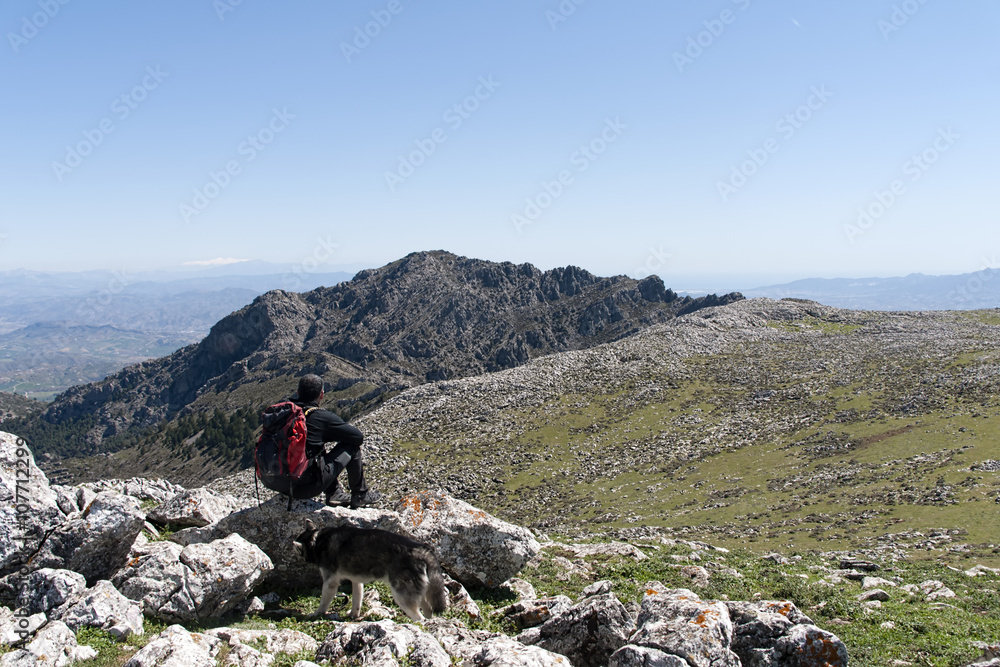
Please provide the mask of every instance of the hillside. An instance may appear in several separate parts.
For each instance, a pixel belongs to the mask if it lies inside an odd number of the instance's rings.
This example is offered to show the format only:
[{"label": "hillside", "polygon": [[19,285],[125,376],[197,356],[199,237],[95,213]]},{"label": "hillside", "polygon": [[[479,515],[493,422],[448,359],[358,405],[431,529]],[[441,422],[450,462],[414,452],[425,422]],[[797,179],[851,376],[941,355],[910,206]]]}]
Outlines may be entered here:
[{"label": "hillside", "polygon": [[32,398],[47,399],[71,386],[98,381],[127,365],[146,359],[161,357],[197,340],[200,336],[177,334],[152,334],[148,332],[125,330],[110,326],[69,325],[61,322],[42,322],[0,335],[0,390],[30,394]]},{"label": "hillside", "polygon": [[8,420],[13,419],[31,417],[43,411],[45,407],[44,403],[16,394],[4,391],[0,391],[0,425]]},{"label": "hillside", "polygon": [[[71,456],[88,455],[137,444],[151,437],[150,429],[184,414],[230,412],[250,406],[256,410],[292,392],[298,377],[307,372],[318,372],[329,382],[328,403],[349,415],[376,403],[392,393],[433,380],[461,377],[510,368],[553,352],[582,349],[625,337],[647,326],[670,321],[679,314],[743,298],[736,293],[724,297],[680,298],[654,276],[638,282],[623,276],[601,278],[573,266],[543,272],[529,264],[493,263],[439,251],[415,253],[379,269],[362,271],[351,281],[301,294],[273,290],[217,323],[206,338],[167,357],[130,366],[100,382],[73,388],[58,396],[40,418],[20,429],[38,451]],[[219,469],[199,459],[168,473],[208,477]],[[164,461],[176,464],[176,452],[154,448],[145,450],[143,466]]]},{"label": "hillside", "polygon": [[995,262],[991,259],[982,270],[972,273],[953,275],[927,275],[916,273],[905,276],[884,278],[876,277],[852,279],[845,278],[825,279],[816,278],[799,280],[788,283],[740,290],[748,298],[764,297],[777,298],[802,298],[841,308],[876,310],[957,310],[995,308],[1000,304],[1000,280],[995,280],[996,269],[991,267]]},{"label": "hillside", "polygon": [[372,481],[394,498],[414,488],[442,488],[504,517],[559,534],[632,534],[651,526],[731,544],[809,547],[843,543],[888,548],[904,544],[994,543],[1000,526],[994,502],[1000,493],[1000,407],[1000,311],[891,313],[840,310],[806,302],[759,299],[703,310],[594,349],[550,355],[504,372],[425,385],[402,393],[356,423],[367,435]]}]

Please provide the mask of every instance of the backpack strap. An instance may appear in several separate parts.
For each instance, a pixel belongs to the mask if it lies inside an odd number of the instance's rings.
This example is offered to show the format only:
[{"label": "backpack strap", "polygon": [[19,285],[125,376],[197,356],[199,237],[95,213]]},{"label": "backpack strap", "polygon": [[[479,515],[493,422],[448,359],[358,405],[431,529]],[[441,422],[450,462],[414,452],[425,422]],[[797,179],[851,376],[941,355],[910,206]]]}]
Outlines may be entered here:
[{"label": "backpack strap", "polygon": [[[287,506],[286,511],[291,511],[292,507],[293,494],[294,490],[294,483],[289,477],[289,483],[288,502]],[[307,417],[309,413],[319,408],[316,407],[310,407],[303,411],[304,417]]]}]

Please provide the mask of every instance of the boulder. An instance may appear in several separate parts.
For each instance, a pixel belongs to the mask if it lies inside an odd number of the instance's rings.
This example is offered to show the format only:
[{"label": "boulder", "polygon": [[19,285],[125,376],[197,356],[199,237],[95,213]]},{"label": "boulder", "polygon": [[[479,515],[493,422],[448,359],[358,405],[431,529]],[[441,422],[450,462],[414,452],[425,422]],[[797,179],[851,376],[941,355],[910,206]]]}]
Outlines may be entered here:
[{"label": "boulder", "polygon": [[97,653],[92,647],[78,645],[75,635],[66,625],[59,621],[52,621],[39,630],[34,639],[24,648],[0,656],[0,667],[66,667],[76,662],[96,657]]},{"label": "boulder", "polygon": [[96,482],[80,484],[77,488],[82,492],[89,493],[95,495],[100,492],[109,491],[132,497],[142,502],[151,501],[162,503],[185,490],[182,486],[175,484],[163,479],[132,478],[127,480],[115,479],[100,480]]},{"label": "boulder", "polygon": [[49,612],[79,597],[87,587],[84,575],[67,570],[47,568],[42,568],[32,572],[20,582],[16,603],[18,609],[25,615]]},{"label": "boulder", "polygon": [[303,632],[289,629],[275,630],[257,630],[226,628],[216,628],[205,631],[206,635],[217,638],[231,645],[248,644],[263,645],[261,650],[268,654],[294,654],[302,652],[315,652],[319,647],[319,642]]},{"label": "boulder", "polygon": [[217,667],[216,657],[224,644],[218,638],[190,632],[179,625],[172,625],[151,640],[125,663],[124,667]]},{"label": "boulder", "polygon": [[0,578],[20,569],[28,560],[51,530],[64,520],[64,514],[60,508],[57,494],[52,491],[45,475],[36,465],[30,447],[19,437],[0,431]]},{"label": "boulder", "polygon": [[83,574],[89,585],[101,579],[108,579],[126,563],[130,548],[143,527],[144,516],[135,500],[113,492],[99,493],[82,514],[63,523],[44,540],[39,551],[32,559],[33,566],[66,569]]},{"label": "boulder", "polygon": [[533,645],[566,656],[574,665],[592,667],[606,665],[611,655],[629,642],[629,638],[637,628],[630,613],[611,591],[591,596],[546,621],[540,626],[521,633],[517,638],[522,644]]},{"label": "boulder", "polygon": [[841,640],[831,633],[809,624],[800,624],[792,627],[786,635],[777,641],[773,650],[774,659],[772,664],[776,667],[800,667],[804,665],[822,665],[826,667],[848,667],[848,655],[847,648]]},{"label": "boulder", "polygon": [[408,665],[415,667],[451,667],[452,661],[439,642],[430,634],[413,625],[400,625],[388,620],[376,622],[350,623],[337,624],[327,636],[317,651],[316,662],[330,661],[335,664],[345,661],[364,665],[394,667],[405,658]]},{"label": "boulder", "polygon": [[[174,535],[189,543],[219,539],[234,534],[238,534],[261,549],[267,555],[274,567],[268,574],[267,583],[290,588],[312,588],[322,585],[322,579],[316,566],[305,562],[293,547],[293,542],[305,529],[305,523],[308,518],[318,527],[350,525],[362,528],[376,528],[404,534],[399,515],[394,512],[371,508],[352,510],[343,507],[331,508],[314,501],[295,501],[291,511],[287,510],[287,500],[277,496],[259,506],[255,506],[230,514],[210,528],[187,529]],[[180,534],[198,530],[197,540],[188,540]]]},{"label": "boulder", "polygon": [[614,653],[609,660],[608,667],[689,667],[689,663],[680,657],[647,647],[631,645],[626,645]]},{"label": "boulder", "polygon": [[527,529],[502,521],[468,504],[439,492],[422,492],[403,497],[397,508],[405,531],[415,539],[433,546],[436,550],[442,566],[451,576],[465,585],[497,587],[518,573],[542,548]]},{"label": "boulder", "polygon": [[121,642],[132,635],[140,636],[144,633],[142,609],[138,603],[125,597],[108,580],[101,580],[73,601],[58,610],[57,617],[75,632],[84,627],[93,627],[106,630]]},{"label": "boulder", "polygon": [[692,667],[741,667],[740,659],[730,648],[734,634],[734,628],[727,606],[720,602],[704,601],[688,589],[674,589],[666,592],[649,594],[644,597],[637,622],[638,628],[627,643],[635,646],[654,649],[663,653],[683,658]]},{"label": "boulder", "polygon": [[197,488],[184,491],[172,497],[147,513],[147,519],[159,525],[169,525],[179,527],[203,527],[217,522],[238,509],[238,503],[230,496],[205,488]]},{"label": "boulder", "polygon": [[508,620],[519,630],[535,627],[543,624],[552,618],[569,610],[573,605],[572,600],[566,596],[560,595],[555,597],[529,600],[522,600],[497,610],[496,614]]},{"label": "boulder", "polygon": [[271,562],[263,551],[236,534],[206,544],[194,544],[183,548],[176,544],[159,542],[149,544],[114,579],[115,586],[128,598],[141,602],[145,614],[170,622],[222,617],[244,601],[272,568]]}]

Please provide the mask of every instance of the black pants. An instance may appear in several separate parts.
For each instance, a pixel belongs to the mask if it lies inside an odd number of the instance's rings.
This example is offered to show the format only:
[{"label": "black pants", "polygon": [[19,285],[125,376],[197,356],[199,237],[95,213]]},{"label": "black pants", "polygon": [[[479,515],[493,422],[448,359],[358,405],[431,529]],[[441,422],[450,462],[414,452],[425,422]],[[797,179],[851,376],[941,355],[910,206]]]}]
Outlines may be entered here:
[{"label": "black pants", "polygon": [[[322,493],[331,494],[341,489],[338,478],[346,466],[349,485],[352,495],[363,495],[367,490],[363,469],[363,458],[360,444],[350,445],[340,444],[315,459],[315,463],[292,488],[292,496],[297,499],[310,499]],[[351,457],[345,466],[335,460],[346,452]],[[280,492],[287,493],[284,489],[274,489]]]},{"label": "black pants", "polygon": [[[346,468],[348,477],[348,482],[352,495],[361,495],[367,491],[363,469],[363,458],[360,445],[351,445],[339,444],[323,456],[325,463],[324,477],[328,482],[325,488],[326,493],[330,494],[340,489],[339,478],[340,473]],[[344,467],[336,459],[346,452],[351,456],[350,460]]]}]

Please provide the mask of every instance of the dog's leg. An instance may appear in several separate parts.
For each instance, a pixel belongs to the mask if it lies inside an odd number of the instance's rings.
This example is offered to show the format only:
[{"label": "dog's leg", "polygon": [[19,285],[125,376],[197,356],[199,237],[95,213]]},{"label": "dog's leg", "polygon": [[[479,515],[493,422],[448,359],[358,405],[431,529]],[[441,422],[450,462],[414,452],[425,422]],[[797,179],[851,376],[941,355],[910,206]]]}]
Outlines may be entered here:
[{"label": "dog's leg", "polygon": [[356,581],[352,581],[352,604],[351,617],[356,620],[360,617],[360,612],[363,599],[363,583]]},{"label": "dog's leg", "polygon": [[325,614],[334,597],[339,586],[339,580],[332,578],[325,578],[322,590],[322,595],[319,607],[314,616],[321,616]]}]

